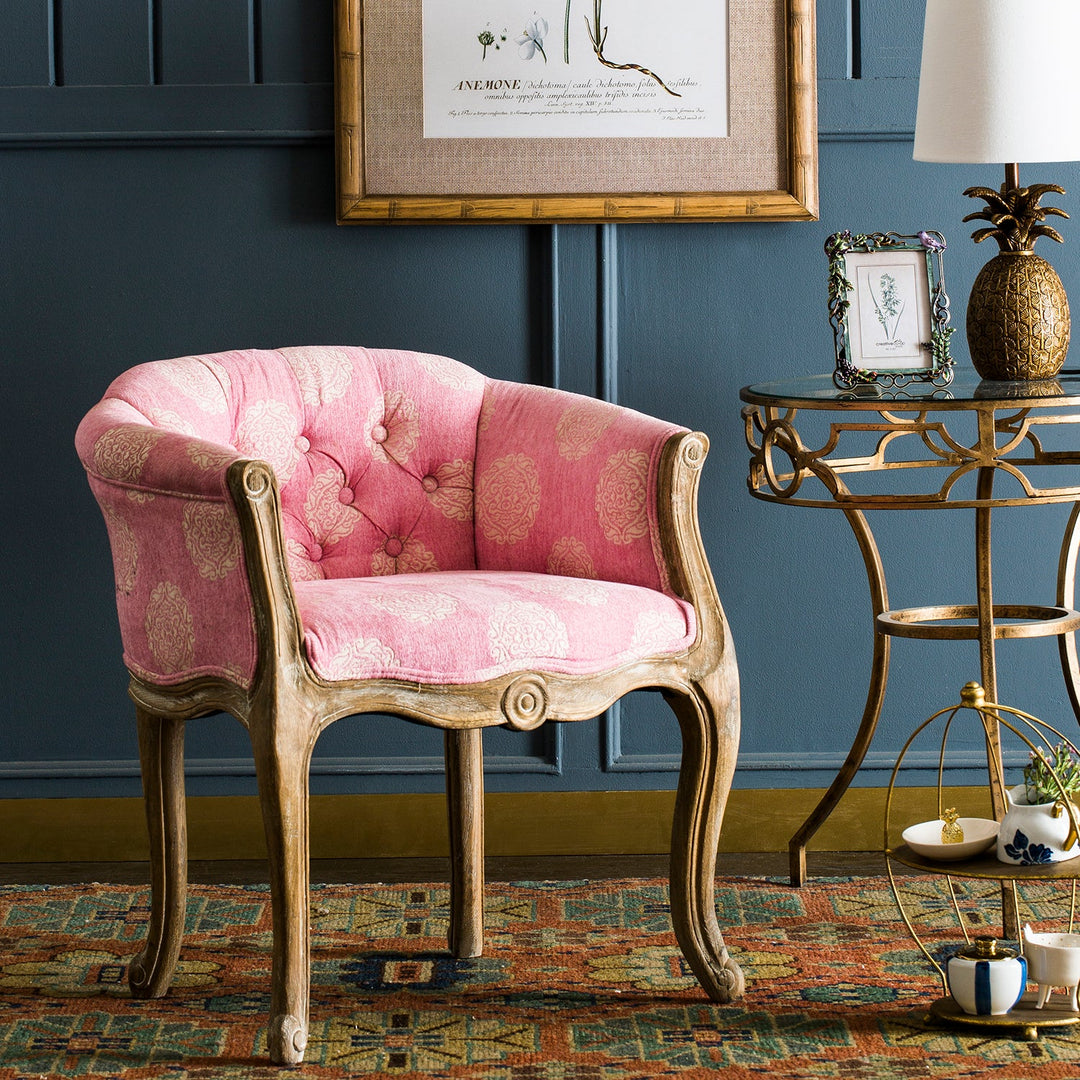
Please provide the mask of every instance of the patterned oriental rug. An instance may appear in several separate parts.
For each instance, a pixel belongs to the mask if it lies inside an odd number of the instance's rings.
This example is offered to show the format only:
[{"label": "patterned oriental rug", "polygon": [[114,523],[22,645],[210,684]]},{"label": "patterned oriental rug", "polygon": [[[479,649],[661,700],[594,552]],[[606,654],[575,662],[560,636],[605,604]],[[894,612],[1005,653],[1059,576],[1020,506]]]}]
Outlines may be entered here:
[{"label": "patterned oriental rug", "polygon": [[[457,962],[445,953],[448,889],[429,885],[320,886],[312,890],[313,951],[311,1032],[305,1065],[290,1070],[270,1067],[265,1056],[265,1020],[269,1002],[270,918],[264,888],[192,886],[185,943],[174,988],[160,1001],[132,1001],[124,983],[124,965],[146,934],[148,892],[141,888],[105,885],[0,888],[0,1080],[48,1077],[205,1078],[302,1076],[313,1080],[351,1076],[517,1080],[631,1080],[642,1077],[809,1078],[904,1080],[917,1077],[1080,1078],[1080,1028],[1046,1029],[1031,1043],[978,1029],[937,1027],[926,1022],[926,1005],[941,993],[938,978],[906,932],[885,878],[825,878],[798,890],[774,879],[718,881],[717,904],[729,946],[748,975],[746,999],[726,1007],[709,1004],[681,960],[672,935],[665,885],[643,880],[488,885],[486,956]],[[905,905],[931,936],[957,933],[944,878],[904,878]],[[1067,889],[1040,886],[1024,899],[1023,918],[1044,924],[1067,917]],[[962,914],[977,933],[994,914],[995,882],[960,889]]]}]

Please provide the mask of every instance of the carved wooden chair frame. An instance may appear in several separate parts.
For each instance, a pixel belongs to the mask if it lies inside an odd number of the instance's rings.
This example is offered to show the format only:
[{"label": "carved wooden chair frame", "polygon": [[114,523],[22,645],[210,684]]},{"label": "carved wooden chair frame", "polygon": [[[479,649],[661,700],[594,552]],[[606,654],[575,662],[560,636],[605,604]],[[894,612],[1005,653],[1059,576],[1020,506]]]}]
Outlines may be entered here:
[{"label": "carved wooden chair frame", "polygon": [[187,879],[186,817],[183,772],[183,727],[187,720],[216,711],[229,712],[246,726],[251,739],[269,856],[273,936],[269,1053],[275,1063],[298,1063],[303,1057],[308,1031],[310,938],[309,933],[308,769],[317,737],[328,724],[347,715],[374,712],[398,715],[443,728],[451,856],[450,950],[457,958],[480,955],[483,935],[483,789],[482,728],[501,724],[528,731],[546,722],[594,718],[631,689],[660,688],[679,721],[683,747],[672,834],[670,881],[672,920],[681,951],[711,1000],[728,1003],[743,993],[743,974],[727,953],[713,904],[715,862],[722,817],[735,766],[739,728],[738,678],[734,649],[703,548],[697,517],[697,491],[709,441],[703,434],[683,432],[668,439],[659,462],[658,507],[662,549],[672,588],[696,609],[698,638],[684,653],[635,661],[599,674],[583,676],[524,671],[470,685],[423,685],[389,679],[330,683],[315,674],[305,656],[302,628],[286,563],[278,485],[270,465],[258,460],[238,460],[228,469],[228,484],[239,518],[258,636],[258,667],[249,691],[220,677],[204,677],[173,686],[153,685],[132,675],[129,691],[136,705],[152,871],[152,907],[147,943],[129,967],[130,990],[139,998],[165,995],[176,967],[184,927]]}]

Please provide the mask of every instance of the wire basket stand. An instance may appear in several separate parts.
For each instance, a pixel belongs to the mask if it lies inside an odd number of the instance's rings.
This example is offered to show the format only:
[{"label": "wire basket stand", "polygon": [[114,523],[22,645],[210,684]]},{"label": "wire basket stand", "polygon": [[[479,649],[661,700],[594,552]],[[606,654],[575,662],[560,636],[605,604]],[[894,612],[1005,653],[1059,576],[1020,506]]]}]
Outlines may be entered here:
[{"label": "wire basket stand", "polygon": [[[1080,1023],[1080,1012],[1065,1008],[1052,997],[1043,1008],[1036,1008],[1036,992],[1026,991],[1014,1008],[1004,1015],[978,1016],[963,1012],[950,994],[946,969],[942,959],[946,943],[940,930],[934,933],[938,956],[929,947],[926,930],[921,935],[904,896],[903,877],[895,872],[894,864],[946,878],[950,902],[965,945],[972,940],[958,893],[957,881],[998,881],[1001,886],[1002,938],[1011,939],[1020,953],[1024,953],[1023,935],[1019,931],[1019,914],[1023,900],[1022,885],[1033,885],[1045,892],[1047,883],[1069,882],[1068,933],[1075,931],[1077,908],[1077,880],[1080,876],[1080,857],[1021,866],[998,860],[994,849],[962,859],[946,861],[918,852],[892,832],[896,783],[906,756],[916,740],[940,724],[936,795],[937,819],[944,819],[944,782],[949,736],[957,717],[979,720],[987,752],[988,792],[992,806],[1005,806],[1005,784],[1000,735],[1003,729],[1017,737],[1033,755],[1046,756],[1052,737],[1079,756],[1076,745],[1053,726],[1021,710],[986,701],[982,686],[972,681],[961,690],[961,703],[941,709],[917,727],[905,743],[892,770],[886,798],[883,845],[889,884],[908,933],[939,976],[944,996],[931,1003],[928,1017],[959,1025],[1016,1030],[1024,1039],[1037,1039],[1039,1029]],[[1057,771],[1050,770],[1062,809],[1068,815],[1073,831],[1080,834],[1080,815]]]}]

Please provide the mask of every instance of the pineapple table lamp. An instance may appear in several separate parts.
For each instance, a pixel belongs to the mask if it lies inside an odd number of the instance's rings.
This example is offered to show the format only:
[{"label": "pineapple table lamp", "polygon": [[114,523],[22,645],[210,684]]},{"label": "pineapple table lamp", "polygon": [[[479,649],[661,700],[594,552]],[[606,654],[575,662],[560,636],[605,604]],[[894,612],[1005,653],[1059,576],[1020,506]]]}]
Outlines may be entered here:
[{"label": "pineapple table lamp", "polygon": [[1046,222],[1047,215],[1069,216],[1057,207],[1039,205],[1047,193],[1065,194],[1056,183],[1020,187],[1019,162],[1080,161],[1080,0],[927,0],[913,158],[933,162],[1005,164],[1005,181],[1001,188],[969,187],[963,194],[983,199],[987,207],[962,219],[989,222],[972,234],[976,243],[993,236],[1001,250],[978,274],[969,299],[966,326],[972,364],[981,378],[993,380],[1032,380],[1053,378],[1063,365],[1069,343],[1070,317],[1065,289],[1052,266],[1032,250],[1036,239],[1045,236],[1062,243],[1062,236]]}]

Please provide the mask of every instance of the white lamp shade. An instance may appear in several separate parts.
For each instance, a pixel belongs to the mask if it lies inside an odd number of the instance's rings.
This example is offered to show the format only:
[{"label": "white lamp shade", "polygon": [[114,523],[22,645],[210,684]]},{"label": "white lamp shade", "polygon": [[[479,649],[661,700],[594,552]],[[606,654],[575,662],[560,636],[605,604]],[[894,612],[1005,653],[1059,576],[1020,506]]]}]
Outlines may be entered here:
[{"label": "white lamp shade", "polygon": [[1080,0],[927,0],[913,158],[936,162],[1036,162],[1080,160]]}]

